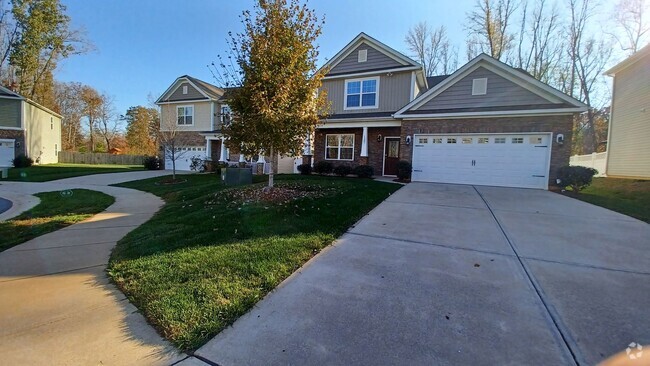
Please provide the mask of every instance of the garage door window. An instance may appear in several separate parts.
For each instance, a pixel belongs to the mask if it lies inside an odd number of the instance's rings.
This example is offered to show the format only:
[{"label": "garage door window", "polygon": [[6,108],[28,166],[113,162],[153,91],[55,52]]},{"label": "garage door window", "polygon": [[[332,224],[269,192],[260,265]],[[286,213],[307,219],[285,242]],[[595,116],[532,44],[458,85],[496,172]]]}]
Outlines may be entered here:
[{"label": "garage door window", "polygon": [[523,144],[524,140],[524,138],[522,137],[514,137],[516,138],[512,138],[512,143],[515,144]]},{"label": "garage door window", "polygon": [[353,160],[354,140],[354,134],[333,134],[331,135],[326,135],[326,159],[331,160]]},{"label": "garage door window", "polygon": [[442,138],[432,138],[432,143],[437,144],[441,144],[443,140]]},{"label": "garage door window", "polygon": [[428,143],[428,139],[426,138],[419,138],[418,141],[419,144],[426,144]]},{"label": "garage door window", "polygon": [[456,138],[447,138],[447,143],[450,144],[455,144],[457,142]]},{"label": "garage door window", "polygon": [[506,142],[506,138],[495,138],[494,141],[495,144],[505,144]]},{"label": "garage door window", "polygon": [[472,144],[473,140],[472,138],[462,138],[462,144]]}]

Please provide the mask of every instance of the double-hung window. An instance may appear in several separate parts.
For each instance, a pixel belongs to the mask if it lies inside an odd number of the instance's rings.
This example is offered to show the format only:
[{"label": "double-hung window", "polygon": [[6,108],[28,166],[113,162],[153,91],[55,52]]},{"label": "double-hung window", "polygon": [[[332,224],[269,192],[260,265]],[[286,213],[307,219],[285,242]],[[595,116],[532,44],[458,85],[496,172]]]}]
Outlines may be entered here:
[{"label": "double-hung window", "polygon": [[325,158],[329,160],[353,160],[354,150],[354,134],[327,134],[326,137],[326,154]]},{"label": "double-hung window", "polygon": [[372,78],[360,79],[346,80],[345,85],[345,109],[354,109],[377,108],[378,104],[379,77],[374,77]]},{"label": "double-hung window", "polygon": [[180,125],[192,125],[193,123],[193,106],[178,106],[177,109],[177,124]]}]

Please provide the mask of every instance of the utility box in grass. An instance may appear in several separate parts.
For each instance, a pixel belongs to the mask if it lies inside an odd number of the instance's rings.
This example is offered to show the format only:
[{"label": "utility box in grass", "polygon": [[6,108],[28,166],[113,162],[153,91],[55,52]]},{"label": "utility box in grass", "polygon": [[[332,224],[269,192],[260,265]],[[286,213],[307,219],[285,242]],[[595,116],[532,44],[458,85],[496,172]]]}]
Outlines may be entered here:
[{"label": "utility box in grass", "polygon": [[221,168],[221,178],[223,182],[227,185],[239,185],[252,184],[252,173],[251,169],[247,168],[227,168]]}]

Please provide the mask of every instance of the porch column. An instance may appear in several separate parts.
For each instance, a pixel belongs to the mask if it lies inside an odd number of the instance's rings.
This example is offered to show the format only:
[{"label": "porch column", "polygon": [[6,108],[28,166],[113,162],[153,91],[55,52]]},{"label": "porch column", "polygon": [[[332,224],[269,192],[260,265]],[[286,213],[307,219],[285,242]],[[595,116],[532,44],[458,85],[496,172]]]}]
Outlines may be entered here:
[{"label": "porch column", "polygon": [[207,136],[206,138],[206,157],[207,159],[211,159],[212,154],[211,145],[211,141]]},{"label": "porch column", "polygon": [[304,144],[304,145],[302,157],[302,164],[306,164],[311,165],[312,163],[312,159],[313,155],[311,145],[311,134],[307,132]]},{"label": "porch column", "polygon": [[245,157],[243,153],[242,149],[240,146],[239,157],[239,163],[244,163],[246,162]]},{"label": "porch column", "polygon": [[361,148],[360,157],[368,157],[368,127],[363,127],[362,143]]},{"label": "porch column", "polygon": [[257,167],[256,171],[258,175],[263,175],[264,173],[265,161],[264,157],[260,152],[259,157],[257,163]]},{"label": "porch column", "polygon": [[227,159],[227,150],[225,144],[225,138],[223,137],[221,137],[221,152],[219,162],[225,162]]}]

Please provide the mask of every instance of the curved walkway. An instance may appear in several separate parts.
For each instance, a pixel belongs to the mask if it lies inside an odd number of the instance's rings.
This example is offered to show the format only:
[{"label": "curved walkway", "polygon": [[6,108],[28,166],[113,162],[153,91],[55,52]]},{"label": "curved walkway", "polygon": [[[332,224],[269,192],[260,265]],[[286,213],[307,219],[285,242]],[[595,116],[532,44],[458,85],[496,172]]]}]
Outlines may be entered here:
[{"label": "curved walkway", "polygon": [[[7,364],[34,365],[168,365],[186,357],[163,340],[128,301],[123,294],[110,283],[105,273],[111,250],[122,237],[151,218],[163,204],[162,200],[151,194],[135,190],[108,186],[116,183],[164,175],[169,172],[149,172],[117,173],[87,176],[43,183],[3,182],[0,186],[0,196],[24,199],[35,193],[78,188],[100,191],[115,197],[115,203],[103,212],[85,221],[39,237],[0,253],[0,340],[3,362]],[[20,211],[30,208],[39,201],[20,206]]]},{"label": "curved walkway", "polygon": [[13,206],[12,201],[0,197],[0,214],[8,210]]}]

